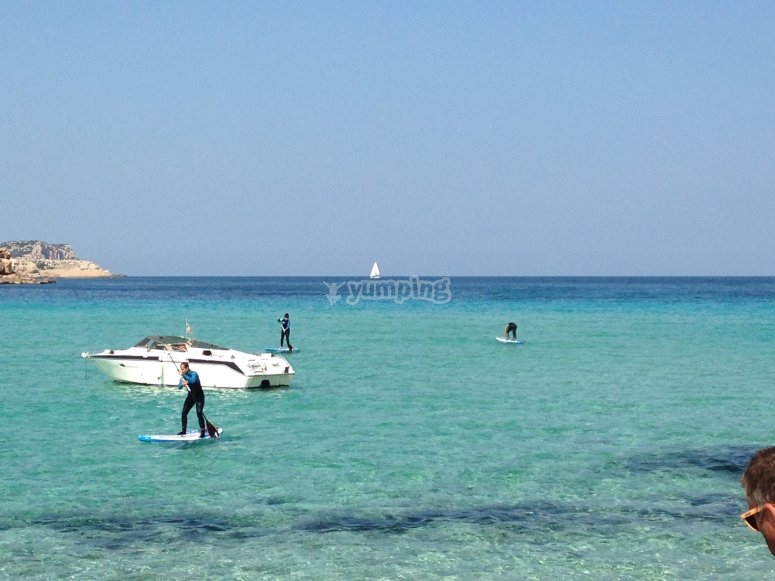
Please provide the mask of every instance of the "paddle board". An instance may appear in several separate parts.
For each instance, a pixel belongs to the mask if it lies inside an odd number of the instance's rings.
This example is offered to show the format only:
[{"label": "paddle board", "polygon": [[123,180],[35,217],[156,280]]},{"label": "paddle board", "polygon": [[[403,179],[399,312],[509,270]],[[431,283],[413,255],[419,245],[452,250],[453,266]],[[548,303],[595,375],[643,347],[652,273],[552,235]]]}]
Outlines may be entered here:
[{"label": "paddle board", "polygon": [[511,344],[524,344],[524,341],[522,340],[507,339],[503,337],[496,337],[496,340],[502,343]]},{"label": "paddle board", "polygon": [[[212,439],[206,431],[204,438],[200,438],[200,430],[190,431],[184,435],[171,434],[149,435],[139,435],[138,440],[145,442],[193,442],[204,441]],[[219,427],[217,431],[219,436],[222,434],[223,430]]]},{"label": "paddle board", "polygon": [[270,353],[294,353],[299,351],[299,349],[295,347],[292,351],[287,348],[285,348],[265,347],[265,351],[269,352]]}]

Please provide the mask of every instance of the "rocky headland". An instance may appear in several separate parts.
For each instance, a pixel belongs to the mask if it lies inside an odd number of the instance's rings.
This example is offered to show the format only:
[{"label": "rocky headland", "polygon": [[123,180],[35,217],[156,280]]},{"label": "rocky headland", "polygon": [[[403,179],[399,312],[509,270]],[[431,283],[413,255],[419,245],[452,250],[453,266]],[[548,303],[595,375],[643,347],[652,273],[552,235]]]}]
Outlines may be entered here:
[{"label": "rocky headland", "polygon": [[43,284],[56,282],[57,278],[108,278],[120,276],[112,273],[93,262],[79,258],[68,244],[52,244],[40,241],[10,241],[0,243],[0,284]]}]

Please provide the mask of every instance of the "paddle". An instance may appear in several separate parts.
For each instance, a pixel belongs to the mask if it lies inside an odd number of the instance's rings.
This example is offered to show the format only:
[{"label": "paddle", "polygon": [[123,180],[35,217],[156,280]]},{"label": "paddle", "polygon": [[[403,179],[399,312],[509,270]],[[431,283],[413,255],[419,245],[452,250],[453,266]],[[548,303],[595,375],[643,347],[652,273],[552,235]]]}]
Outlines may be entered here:
[{"label": "paddle", "polygon": [[218,427],[209,421],[203,413],[206,424],[206,428],[208,433],[210,437],[214,439],[219,437],[220,433]]}]

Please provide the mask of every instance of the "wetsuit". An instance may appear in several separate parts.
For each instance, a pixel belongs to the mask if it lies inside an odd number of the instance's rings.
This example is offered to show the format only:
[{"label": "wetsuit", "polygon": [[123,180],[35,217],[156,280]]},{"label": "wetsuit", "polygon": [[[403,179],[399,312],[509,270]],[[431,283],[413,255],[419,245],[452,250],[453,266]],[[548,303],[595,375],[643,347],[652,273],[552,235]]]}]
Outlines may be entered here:
[{"label": "wetsuit", "polygon": [[517,327],[516,323],[510,322],[506,326],[505,330],[505,334],[506,338],[508,338],[510,333],[513,337],[513,341],[517,339]]},{"label": "wetsuit", "polygon": [[291,352],[294,349],[290,343],[290,318],[286,315],[279,321],[281,325],[281,335],[280,346],[282,349],[284,342],[287,343],[288,348]]},{"label": "wetsuit", "polygon": [[188,414],[192,407],[196,406],[196,412],[200,430],[205,431],[205,420],[203,412],[205,401],[205,397],[198,374],[194,371],[189,369],[189,370],[181,376],[188,382],[188,393],[183,405],[181,418],[182,428],[182,433],[185,433],[187,428],[187,420]]}]

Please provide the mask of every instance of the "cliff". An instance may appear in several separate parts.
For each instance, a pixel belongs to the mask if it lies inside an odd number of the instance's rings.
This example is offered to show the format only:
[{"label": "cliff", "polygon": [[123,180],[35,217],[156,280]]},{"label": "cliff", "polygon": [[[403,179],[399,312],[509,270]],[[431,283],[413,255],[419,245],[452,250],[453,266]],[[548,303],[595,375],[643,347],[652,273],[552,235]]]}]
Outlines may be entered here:
[{"label": "cliff", "polygon": [[0,283],[43,283],[54,282],[58,278],[105,278],[117,276],[93,262],[79,258],[68,244],[54,244],[38,241],[12,241],[0,243]]}]

